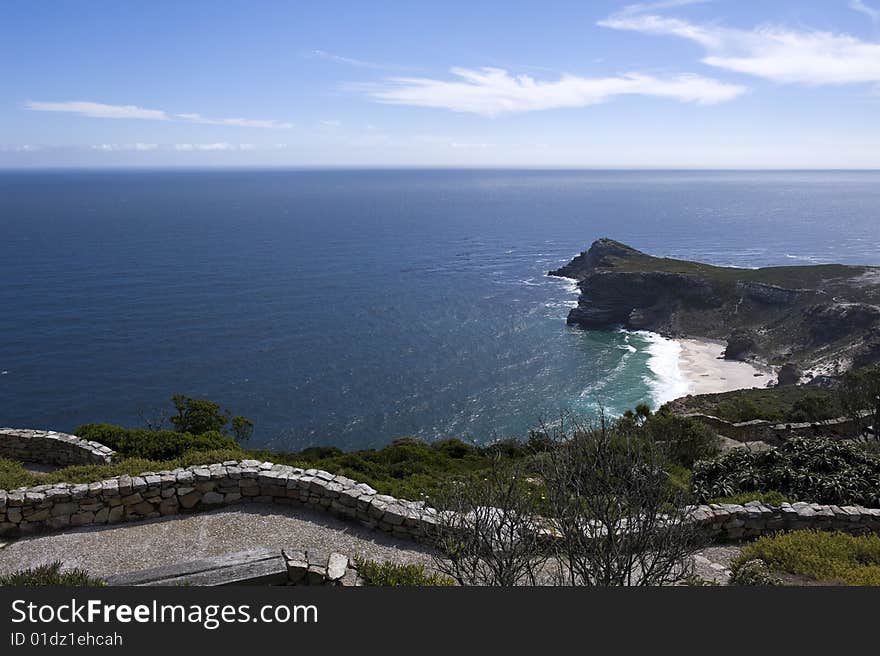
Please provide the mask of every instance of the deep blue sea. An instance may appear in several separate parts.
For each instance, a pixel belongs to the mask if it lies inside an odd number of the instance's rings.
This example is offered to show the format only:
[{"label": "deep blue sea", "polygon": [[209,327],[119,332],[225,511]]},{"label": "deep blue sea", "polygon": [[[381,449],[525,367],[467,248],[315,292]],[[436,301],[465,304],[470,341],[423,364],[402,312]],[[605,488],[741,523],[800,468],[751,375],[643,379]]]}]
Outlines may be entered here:
[{"label": "deep blue sea", "polygon": [[171,409],[169,397],[176,392],[213,399],[256,422],[253,444],[290,449],[325,443],[348,448],[382,445],[396,436],[459,436],[483,442],[499,437],[524,435],[528,428],[568,411],[591,413],[600,405],[615,413],[644,400],[659,402],[671,393],[664,341],[622,332],[590,333],[565,326],[565,315],[577,298],[570,283],[543,275],[606,235],[651,253],[745,267],[833,262],[880,264],[880,173],[822,172],[728,172],[418,171],[69,171],[0,173],[0,425],[71,430],[84,422],[105,421],[129,425]]}]

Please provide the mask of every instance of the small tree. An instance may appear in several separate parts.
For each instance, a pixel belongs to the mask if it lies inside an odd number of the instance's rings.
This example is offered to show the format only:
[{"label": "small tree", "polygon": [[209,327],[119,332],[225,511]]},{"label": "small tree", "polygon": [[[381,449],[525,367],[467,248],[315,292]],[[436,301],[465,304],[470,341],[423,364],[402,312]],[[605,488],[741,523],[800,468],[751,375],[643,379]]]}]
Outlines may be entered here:
[{"label": "small tree", "polygon": [[867,433],[870,426],[875,438],[880,438],[880,366],[862,369],[848,372],[842,379],[839,389],[840,404],[846,416],[853,421],[861,434]]},{"label": "small tree", "polygon": [[234,416],[231,421],[231,425],[234,439],[238,442],[241,443],[248,441],[253,433],[254,426],[253,422],[246,417],[242,416]]},{"label": "small tree", "polygon": [[686,514],[684,497],[670,482],[664,467],[666,460],[656,444],[637,435],[622,431],[603,419],[597,427],[579,428],[570,435],[559,435],[558,446],[543,462],[542,474],[547,489],[549,522],[557,534],[556,549],[562,582],[569,585],[606,586],[643,586],[668,584],[681,579],[690,572],[692,552],[703,542],[703,536]]},{"label": "small tree", "polygon": [[538,489],[523,476],[520,469],[504,464],[496,456],[490,469],[482,476],[451,481],[432,499],[438,511],[430,537],[440,552],[435,558],[435,568],[461,585],[499,586],[535,585],[539,571],[549,555],[537,525],[540,496]]},{"label": "small tree", "polygon": [[713,431],[703,424],[691,418],[681,416],[667,410],[661,410],[654,414],[650,414],[642,425],[640,433],[654,443],[670,462],[689,469],[698,461],[710,459],[720,454],[720,439]]},{"label": "small tree", "polygon": [[176,394],[172,398],[177,414],[169,418],[176,432],[198,435],[209,432],[223,433],[227,425],[231,423],[232,435],[237,442],[246,442],[252,435],[254,426],[253,422],[245,416],[239,416],[231,417],[231,413],[216,403],[208,400],[191,398],[181,394]]},{"label": "small tree", "polygon": [[169,419],[177,432],[186,432],[194,434],[199,434],[211,431],[222,432],[230,420],[230,413],[226,410],[221,409],[220,405],[211,401],[191,398],[181,394],[176,394],[172,398],[177,414]]}]

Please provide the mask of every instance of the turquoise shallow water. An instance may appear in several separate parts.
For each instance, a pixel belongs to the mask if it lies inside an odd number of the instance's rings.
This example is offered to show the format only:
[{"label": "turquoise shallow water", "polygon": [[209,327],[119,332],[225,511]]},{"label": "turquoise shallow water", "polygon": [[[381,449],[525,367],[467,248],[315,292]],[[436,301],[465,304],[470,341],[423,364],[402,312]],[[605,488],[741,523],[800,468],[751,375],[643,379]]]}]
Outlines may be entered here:
[{"label": "turquoise shallow water", "polygon": [[643,335],[585,332],[565,326],[564,318],[575,297],[570,284],[544,275],[601,236],[610,236],[652,253],[740,266],[838,261],[880,265],[880,173],[527,172],[523,171],[295,171],[0,172],[0,424],[71,430],[82,422],[102,420],[135,425],[141,414],[153,415],[175,391],[215,399],[256,421],[255,443],[280,448],[332,443],[344,447],[377,446],[399,435],[458,435],[482,441],[518,434],[567,410],[589,413],[601,405],[616,413],[645,399],[659,398],[670,385],[668,349]]}]

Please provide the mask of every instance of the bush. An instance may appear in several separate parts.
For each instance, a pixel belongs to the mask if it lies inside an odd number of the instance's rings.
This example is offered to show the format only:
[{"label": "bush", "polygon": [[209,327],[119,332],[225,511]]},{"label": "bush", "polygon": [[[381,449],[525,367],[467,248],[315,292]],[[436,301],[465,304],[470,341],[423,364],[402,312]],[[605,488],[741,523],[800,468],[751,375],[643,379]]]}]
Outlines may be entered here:
[{"label": "bush", "polygon": [[668,412],[661,412],[649,415],[642,428],[645,435],[660,447],[670,462],[685,468],[692,468],[695,462],[712,458],[720,454],[720,440],[716,434],[700,422]]},{"label": "bush", "polygon": [[367,586],[408,586],[422,587],[451,586],[455,584],[450,578],[434,573],[427,572],[424,566],[419,564],[407,564],[403,565],[390,562],[379,563],[369,560],[357,560],[357,569]]},{"label": "bush", "polygon": [[62,564],[59,560],[48,565],[44,565],[5,575],[0,575],[0,586],[23,586],[27,587],[50,586],[103,586],[104,582],[97,578],[93,577],[83,570],[79,569],[73,569],[65,571],[61,571]]},{"label": "bush", "polygon": [[774,490],[787,497],[801,501],[829,504],[856,504],[874,507],[880,506],[880,457],[867,452],[856,445],[822,438],[793,438],[780,447],[761,452],[754,452],[744,449],[736,449],[712,461],[697,463],[694,468],[693,482],[694,492],[702,501],[744,493]]},{"label": "bush", "polygon": [[742,570],[756,570],[755,561],[761,562],[769,573],[779,573],[805,577],[820,582],[872,586],[880,586],[880,537],[873,535],[855,536],[840,532],[797,531],[789,533],[763,537],[744,547],[740,555],[731,563],[732,579],[738,581],[750,576]]},{"label": "bush", "polygon": [[177,458],[191,451],[201,451],[222,449],[227,450],[241,450],[236,442],[218,432],[206,432],[201,434],[181,433],[169,430],[153,431],[145,429],[129,429],[108,424],[86,424],[76,429],[75,434],[84,439],[97,441],[113,449],[122,457],[131,457],[161,460]]},{"label": "bush", "polygon": [[709,503],[742,505],[752,501],[758,501],[766,505],[775,506],[779,506],[783,503],[791,503],[797,501],[797,499],[792,499],[777,491],[770,491],[766,492],[748,492],[722,497],[717,497],[709,500]]},{"label": "bush", "polygon": [[779,577],[773,575],[765,562],[759,559],[751,559],[743,562],[732,570],[730,581],[730,585],[749,586],[770,586],[781,585],[782,583]]},{"label": "bush", "polygon": [[775,422],[789,422],[793,423],[824,420],[838,417],[844,414],[837,391],[810,386],[792,386],[790,387],[756,388],[713,394],[698,395],[675,401],[674,404],[680,412],[695,412],[709,414],[731,422],[739,422],[760,419]]},{"label": "bush", "polygon": [[433,447],[441,453],[453,459],[460,459],[477,453],[477,449],[473,446],[455,438],[448,438],[434,443]]},{"label": "bush", "polygon": [[20,487],[39,485],[42,480],[40,476],[27,471],[20,462],[4,459],[0,459],[0,489],[4,489],[8,490]]},{"label": "bush", "polygon": [[839,409],[835,404],[829,403],[827,397],[815,392],[810,392],[795,401],[792,405],[790,410],[785,416],[786,421],[797,423],[812,422],[820,421],[837,418]]}]

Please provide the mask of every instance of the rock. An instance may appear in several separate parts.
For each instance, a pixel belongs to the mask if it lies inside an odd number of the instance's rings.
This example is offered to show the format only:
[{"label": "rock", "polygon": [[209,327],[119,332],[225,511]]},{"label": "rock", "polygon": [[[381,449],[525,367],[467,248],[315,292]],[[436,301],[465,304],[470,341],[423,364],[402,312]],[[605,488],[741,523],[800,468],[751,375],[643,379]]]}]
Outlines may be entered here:
[{"label": "rock", "polygon": [[778,372],[777,386],[788,386],[797,385],[800,381],[801,373],[797,365],[793,362],[789,362],[782,366]]},{"label": "rock", "polygon": [[208,505],[218,504],[222,503],[224,499],[224,495],[216,492],[206,492],[202,498],[202,503]]},{"label": "rock", "polygon": [[757,345],[756,334],[751,330],[739,328],[733,331],[727,338],[727,345],[724,354],[724,358],[728,360],[743,360],[749,355],[754,354],[757,350]]},{"label": "rock", "polygon": [[606,238],[602,238],[593,242],[589,249],[576,257],[569,263],[555,270],[548,272],[548,275],[581,280],[596,268],[613,266],[615,260],[624,259],[636,255],[645,255],[639,251],[619,242]]},{"label": "rock", "polygon": [[346,572],[349,561],[347,556],[335,552],[330,554],[327,567],[327,578],[331,581],[336,581],[342,579]]}]

